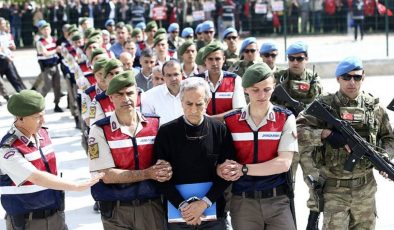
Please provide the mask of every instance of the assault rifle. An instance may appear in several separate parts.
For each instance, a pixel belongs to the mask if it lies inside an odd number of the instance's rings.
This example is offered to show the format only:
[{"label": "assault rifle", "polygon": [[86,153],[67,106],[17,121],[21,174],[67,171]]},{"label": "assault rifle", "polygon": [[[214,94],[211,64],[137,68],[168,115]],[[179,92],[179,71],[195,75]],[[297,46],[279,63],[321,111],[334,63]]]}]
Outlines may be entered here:
[{"label": "assault rifle", "polygon": [[390,111],[394,111],[394,97],[393,99],[387,107],[387,109],[392,110]]},{"label": "assault rifle", "polygon": [[388,178],[394,181],[394,164],[390,162],[390,160],[386,158],[381,156],[378,152],[355,131],[349,122],[342,120],[338,119],[326,110],[330,110],[328,105],[322,104],[317,101],[315,101],[307,108],[306,113],[326,122],[331,125],[345,137],[347,144],[350,148],[352,150],[347,159],[344,166],[344,170],[348,171],[352,171],[354,166],[360,158],[364,158],[368,159],[379,172],[385,172],[388,176]]},{"label": "assault rifle", "polygon": [[273,92],[271,97],[279,103],[279,104],[284,105],[290,109],[296,117],[297,117],[300,112],[304,110],[305,106],[303,103],[296,100],[291,97],[281,84],[280,84],[275,87],[274,92]]}]

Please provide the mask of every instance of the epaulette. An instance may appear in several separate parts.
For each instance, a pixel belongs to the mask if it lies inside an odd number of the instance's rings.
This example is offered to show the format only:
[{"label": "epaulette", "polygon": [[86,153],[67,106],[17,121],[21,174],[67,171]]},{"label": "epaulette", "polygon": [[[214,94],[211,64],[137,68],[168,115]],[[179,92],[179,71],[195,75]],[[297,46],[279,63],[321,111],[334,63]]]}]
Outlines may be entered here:
[{"label": "epaulette", "polygon": [[280,112],[284,113],[288,116],[292,115],[293,113],[288,109],[280,106],[274,105],[273,110],[276,112]]},{"label": "epaulette", "polygon": [[235,110],[234,110],[224,115],[223,119],[224,117],[224,119],[228,117],[233,116],[233,115],[242,113],[242,109],[240,108]]},{"label": "epaulette", "polygon": [[101,93],[96,95],[95,99],[98,101],[103,99],[107,97],[106,92],[107,91],[105,91],[101,92]]},{"label": "epaulette", "polygon": [[9,147],[19,138],[13,133],[7,133],[2,139],[0,143],[0,147],[6,146]]},{"label": "epaulette", "polygon": [[100,126],[100,127],[105,125],[110,124],[110,117],[107,117],[103,118],[97,121],[92,125],[95,125]]},{"label": "epaulette", "polygon": [[238,75],[234,73],[226,71],[223,71],[223,77],[231,77],[236,78]]},{"label": "epaulette", "polygon": [[94,91],[95,91],[95,85],[93,85],[89,87],[84,91],[85,94],[89,94]]}]

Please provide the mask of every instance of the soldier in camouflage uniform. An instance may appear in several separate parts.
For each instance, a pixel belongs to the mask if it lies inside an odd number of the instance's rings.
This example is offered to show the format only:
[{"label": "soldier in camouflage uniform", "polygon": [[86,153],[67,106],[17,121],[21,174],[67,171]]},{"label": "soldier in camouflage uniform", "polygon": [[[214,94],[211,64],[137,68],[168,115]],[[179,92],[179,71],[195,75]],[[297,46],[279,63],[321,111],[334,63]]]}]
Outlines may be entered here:
[{"label": "soldier in camouflage uniform", "polygon": [[[314,146],[321,151],[315,152],[314,159],[320,170],[321,177],[325,178],[325,183],[323,193],[324,198],[323,229],[332,229],[336,230],[347,229],[374,229],[376,216],[375,195],[377,187],[373,174],[373,166],[367,159],[360,159],[355,165],[354,170],[350,172],[343,169],[349,154],[345,147],[346,141],[338,131],[329,127],[323,122],[311,116],[301,113],[297,120],[299,145]],[[362,62],[358,58],[350,57],[340,62],[336,70],[336,75],[340,90],[334,94],[322,95],[317,100],[328,105],[333,109],[332,114],[338,118],[349,121],[353,128],[372,145],[378,145],[388,152],[394,153],[394,138],[387,113],[383,107],[378,104],[378,98],[359,90],[365,78]]]},{"label": "soldier in camouflage uniform", "polygon": [[256,38],[252,37],[247,37],[249,38],[244,39],[241,45],[240,52],[239,51],[240,56],[240,60],[234,63],[227,71],[232,72],[238,75],[242,78],[243,75],[247,69],[249,67],[254,64],[258,62],[262,62],[259,59],[257,51],[258,51],[258,47],[257,43]]},{"label": "soldier in camouflage uniform", "polygon": [[[311,103],[322,91],[322,87],[320,83],[320,77],[313,71],[306,68],[308,57],[307,45],[302,42],[297,42],[290,45],[286,51],[288,58],[288,63],[289,67],[288,69],[277,72],[276,76],[277,82],[283,86],[292,98],[305,104],[306,105]],[[318,178],[318,171],[313,164],[311,157],[312,147],[304,146],[299,146],[299,154],[294,154],[291,168],[293,176],[293,180],[295,181],[296,172],[299,163],[303,172],[304,180],[306,180],[307,175],[311,175],[315,178]],[[319,213],[313,194],[313,190],[310,190],[310,196],[307,202],[307,205],[310,210],[310,214],[308,220],[308,230],[317,229]],[[274,98],[272,102],[276,102]],[[286,104],[282,106],[286,106]]]},{"label": "soldier in camouflage uniform", "polygon": [[278,75],[279,72],[283,70],[283,68],[277,66],[275,62],[276,62],[276,58],[278,54],[278,49],[275,43],[269,42],[265,42],[267,43],[263,43],[260,49],[260,56],[263,62],[267,64],[271,69],[274,73],[274,75]]},{"label": "soldier in camouflage uniform", "polygon": [[229,27],[231,28],[227,28],[223,33],[223,36],[222,40],[227,44],[227,48],[224,52],[225,58],[225,63],[223,67],[223,70],[227,71],[229,68],[231,66],[236,62],[239,60],[239,56],[237,52],[238,43],[239,41],[239,37],[237,32],[235,28]]}]

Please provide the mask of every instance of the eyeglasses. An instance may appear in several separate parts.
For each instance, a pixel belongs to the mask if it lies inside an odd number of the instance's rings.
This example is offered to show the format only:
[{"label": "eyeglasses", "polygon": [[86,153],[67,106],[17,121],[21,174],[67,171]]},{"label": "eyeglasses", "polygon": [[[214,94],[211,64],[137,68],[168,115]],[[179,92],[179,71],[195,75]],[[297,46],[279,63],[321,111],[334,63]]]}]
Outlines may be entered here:
[{"label": "eyeglasses", "polygon": [[268,57],[276,58],[277,54],[271,53],[263,53],[265,54],[261,54],[266,58],[270,58]]},{"label": "eyeglasses", "polygon": [[213,34],[215,32],[213,31],[205,31],[202,33],[209,34]]},{"label": "eyeglasses", "polygon": [[185,135],[186,139],[189,140],[193,141],[200,140],[204,139],[207,135],[207,134],[202,135],[205,129],[208,129],[207,124],[203,127],[199,136],[189,136],[187,133],[186,128],[186,124],[184,125]]},{"label": "eyeglasses", "polygon": [[256,49],[246,49],[245,48],[244,53],[255,53],[256,51]]},{"label": "eyeglasses", "polygon": [[289,61],[292,62],[296,60],[298,61],[296,62],[301,62],[305,60],[306,57],[299,56],[301,57],[288,56]]},{"label": "eyeglasses", "polygon": [[239,37],[235,36],[230,36],[226,37],[226,40],[235,40]]},{"label": "eyeglasses", "polygon": [[363,77],[363,75],[354,75],[348,74],[344,74],[340,76],[342,77],[341,78],[345,81],[350,81],[353,77],[354,81],[361,81]]}]

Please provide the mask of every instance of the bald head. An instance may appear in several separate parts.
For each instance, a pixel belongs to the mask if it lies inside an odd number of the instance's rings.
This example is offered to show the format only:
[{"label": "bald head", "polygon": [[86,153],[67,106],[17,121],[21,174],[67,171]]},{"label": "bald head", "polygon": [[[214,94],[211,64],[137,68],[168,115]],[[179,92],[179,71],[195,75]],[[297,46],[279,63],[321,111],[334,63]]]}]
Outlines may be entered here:
[{"label": "bald head", "polygon": [[131,70],[133,66],[134,58],[135,57],[128,52],[122,52],[119,57],[119,59],[123,64],[124,71],[125,70]]}]

